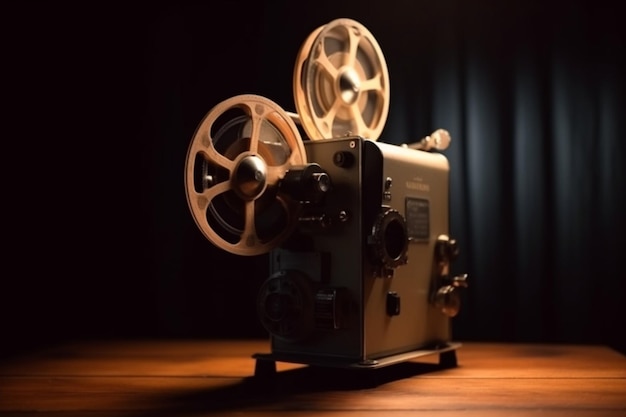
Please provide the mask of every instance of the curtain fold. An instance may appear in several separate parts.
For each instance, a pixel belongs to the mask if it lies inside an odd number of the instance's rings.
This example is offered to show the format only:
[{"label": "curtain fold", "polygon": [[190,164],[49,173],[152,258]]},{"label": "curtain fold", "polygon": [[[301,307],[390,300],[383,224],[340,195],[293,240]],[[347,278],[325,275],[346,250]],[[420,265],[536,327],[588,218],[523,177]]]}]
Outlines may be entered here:
[{"label": "curtain fold", "polygon": [[[615,329],[626,324],[620,305],[626,302],[621,243],[625,232],[624,177],[624,108],[625,40],[618,18],[610,11],[581,2],[535,16],[532,5],[491,14],[461,6],[455,31],[436,37],[431,70],[431,127],[417,118],[409,130],[444,127],[452,131],[452,146],[446,152],[451,164],[451,229],[461,243],[462,255],[454,267],[459,272],[470,271],[469,286],[463,313],[456,322],[457,333],[464,338],[539,341],[607,341],[623,347],[623,335]],[[405,105],[411,105],[411,94],[420,95],[423,91],[405,91],[391,96]]]}]

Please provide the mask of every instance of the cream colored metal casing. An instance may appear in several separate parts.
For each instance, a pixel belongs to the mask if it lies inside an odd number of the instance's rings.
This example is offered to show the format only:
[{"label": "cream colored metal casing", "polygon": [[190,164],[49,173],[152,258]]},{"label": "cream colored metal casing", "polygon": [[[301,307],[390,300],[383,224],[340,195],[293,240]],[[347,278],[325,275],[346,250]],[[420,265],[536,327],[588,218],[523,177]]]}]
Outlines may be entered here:
[{"label": "cream colored metal casing", "polygon": [[[449,166],[445,155],[401,148],[395,145],[376,142],[384,157],[383,178],[392,180],[390,199],[381,202],[399,211],[405,217],[409,231],[418,228],[416,234],[426,233],[422,228],[428,223],[427,239],[412,237],[408,249],[408,263],[397,268],[392,279],[373,279],[364,276],[364,316],[365,349],[367,357],[378,357],[423,347],[426,345],[450,341],[450,320],[430,303],[429,296],[434,269],[435,244],[438,236],[449,233]],[[401,315],[391,317],[384,314],[387,294],[391,291],[397,293],[401,303]],[[422,208],[414,208],[419,203]]]}]

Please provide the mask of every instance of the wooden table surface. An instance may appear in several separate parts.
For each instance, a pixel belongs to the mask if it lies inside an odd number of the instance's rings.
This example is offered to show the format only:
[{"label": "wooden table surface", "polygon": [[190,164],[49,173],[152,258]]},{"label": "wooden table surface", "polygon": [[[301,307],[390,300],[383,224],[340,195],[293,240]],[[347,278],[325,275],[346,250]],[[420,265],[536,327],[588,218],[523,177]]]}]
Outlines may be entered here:
[{"label": "wooden table surface", "polygon": [[148,416],[203,416],[214,415],[237,416],[343,416],[392,417],[421,415],[438,416],[626,416],[626,356],[602,346],[466,343],[457,351],[458,367],[447,369],[438,368],[436,355],[375,370],[353,370],[309,367],[278,362],[276,375],[270,379],[254,377],[254,353],[269,352],[269,342],[264,340],[148,340],[144,341],[106,341],[72,342],[5,359],[0,364],[0,416]]}]

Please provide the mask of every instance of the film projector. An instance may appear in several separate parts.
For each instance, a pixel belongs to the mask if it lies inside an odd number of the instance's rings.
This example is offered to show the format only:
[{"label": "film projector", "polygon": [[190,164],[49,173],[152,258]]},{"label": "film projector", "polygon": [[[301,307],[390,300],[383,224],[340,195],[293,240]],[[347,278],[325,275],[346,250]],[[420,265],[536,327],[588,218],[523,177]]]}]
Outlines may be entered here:
[{"label": "film projector", "polygon": [[361,369],[373,369],[437,353],[442,366],[455,366],[458,343],[451,341],[451,319],[460,309],[459,291],[466,286],[467,275],[450,276],[450,264],[458,253],[458,244],[449,235],[449,164],[442,152],[451,142],[448,132],[441,129],[415,143],[399,145],[377,141],[387,119],[389,103],[389,77],[385,59],[375,38],[360,22],[341,17],[320,27],[310,34],[298,51],[293,80],[296,113],[287,112],[268,98],[251,94],[237,95],[218,104],[200,122],[189,146],[185,170],[185,184],[188,206],[199,229],[214,246],[241,256],[268,254],[270,274],[258,290],[257,307],[258,319],[270,335],[271,353],[255,353],[257,375],[275,372],[277,362]]}]

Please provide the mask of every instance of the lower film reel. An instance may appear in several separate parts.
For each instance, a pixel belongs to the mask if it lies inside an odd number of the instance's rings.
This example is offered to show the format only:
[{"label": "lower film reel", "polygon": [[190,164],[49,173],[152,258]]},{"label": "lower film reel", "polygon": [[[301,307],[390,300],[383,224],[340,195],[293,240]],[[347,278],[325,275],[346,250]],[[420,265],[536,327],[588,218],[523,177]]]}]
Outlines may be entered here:
[{"label": "lower film reel", "polygon": [[295,104],[304,130],[312,140],[356,135],[376,141],[382,132],[388,115],[390,90],[388,69],[381,49],[373,35],[360,23],[351,19],[343,18],[334,20],[312,32],[300,48],[296,62],[293,83]]},{"label": "lower film reel", "polygon": [[292,166],[306,164],[306,155],[303,142],[293,121],[277,104],[266,98],[254,95],[239,95],[223,101],[208,112],[197,128],[189,147],[185,166],[185,187],[188,204],[195,222],[207,239],[215,245],[234,254],[251,256],[268,252],[282,242],[292,231],[297,221],[296,210],[289,198],[282,196],[278,190],[278,182]]}]

